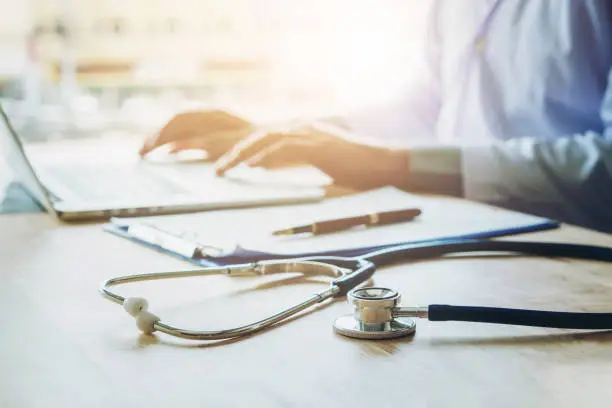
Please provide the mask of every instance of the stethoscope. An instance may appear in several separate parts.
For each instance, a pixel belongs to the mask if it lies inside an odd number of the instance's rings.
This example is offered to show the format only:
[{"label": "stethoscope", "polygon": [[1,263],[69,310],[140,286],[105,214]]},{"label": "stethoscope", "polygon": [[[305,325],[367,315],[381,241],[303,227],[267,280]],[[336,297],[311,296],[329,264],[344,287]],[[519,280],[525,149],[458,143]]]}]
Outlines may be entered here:
[{"label": "stethoscope", "polygon": [[[557,257],[612,262],[612,248],[588,245],[553,243],[482,240],[457,240],[396,246],[371,252],[359,257],[334,257],[326,256],[279,260],[266,260],[249,263],[187,271],[151,273],[111,278],[104,282],[100,289],[101,294],[110,300],[123,306],[126,311],[135,318],[137,327],[144,333],[149,334],[158,331],[169,335],[192,340],[219,340],[245,336],[273,326],[289,317],[332,298],[347,297],[355,313],[338,318],[333,325],[336,334],[363,339],[386,339],[404,336],[415,332],[416,324],[410,317],[425,318],[431,321],[458,321],[555,328],[597,330],[612,329],[612,313],[592,313],[549,311],[485,307],[443,305],[435,304],[423,307],[399,307],[400,293],[392,289],[379,287],[366,287],[362,285],[371,278],[377,267],[389,265],[403,261],[431,260],[451,254],[474,253],[513,253],[549,257]],[[207,331],[178,328],[164,322],[157,316],[148,310],[148,302],[143,298],[132,297],[126,298],[109,290],[113,286],[139,281],[213,275],[242,276],[259,276],[280,273],[296,273],[334,277],[327,289],[318,292],[296,304],[264,319],[242,326],[228,329]]]}]

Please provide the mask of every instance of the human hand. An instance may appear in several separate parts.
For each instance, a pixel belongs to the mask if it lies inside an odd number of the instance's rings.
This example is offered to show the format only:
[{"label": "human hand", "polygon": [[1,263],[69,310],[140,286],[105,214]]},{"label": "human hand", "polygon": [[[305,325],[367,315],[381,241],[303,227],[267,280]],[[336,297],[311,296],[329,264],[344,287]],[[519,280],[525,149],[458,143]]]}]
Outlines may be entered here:
[{"label": "human hand", "polygon": [[265,167],[280,167],[291,164],[306,163],[315,166],[331,177],[337,184],[355,188],[372,188],[385,185],[401,185],[407,176],[408,164],[408,151],[378,146],[349,138],[336,132],[310,126],[304,128],[273,132],[258,131],[251,134],[239,142],[217,161],[217,174],[221,175],[240,164]]},{"label": "human hand", "polygon": [[247,121],[238,117],[222,111],[195,111],[176,115],[162,128],[158,134],[147,139],[139,151],[140,156],[144,156],[156,148],[165,145],[171,145],[170,152],[175,153],[182,150],[193,149],[207,150],[209,160],[216,160],[225,153],[240,140],[247,136],[252,130],[251,124]]}]

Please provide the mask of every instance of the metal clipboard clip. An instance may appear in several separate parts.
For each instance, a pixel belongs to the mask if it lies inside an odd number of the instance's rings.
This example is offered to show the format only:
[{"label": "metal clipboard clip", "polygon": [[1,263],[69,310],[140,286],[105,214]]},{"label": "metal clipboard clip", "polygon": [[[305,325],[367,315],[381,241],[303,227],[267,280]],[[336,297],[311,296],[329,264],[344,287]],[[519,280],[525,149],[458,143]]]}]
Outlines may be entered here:
[{"label": "metal clipboard clip", "polygon": [[198,259],[215,258],[229,255],[235,251],[237,245],[220,246],[214,245],[202,244],[193,239],[188,239],[186,236],[172,233],[153,226],[138,222],[128,222],[122,221],[121,223],[129,236],[167,251],[172,252],[191,259]]}]

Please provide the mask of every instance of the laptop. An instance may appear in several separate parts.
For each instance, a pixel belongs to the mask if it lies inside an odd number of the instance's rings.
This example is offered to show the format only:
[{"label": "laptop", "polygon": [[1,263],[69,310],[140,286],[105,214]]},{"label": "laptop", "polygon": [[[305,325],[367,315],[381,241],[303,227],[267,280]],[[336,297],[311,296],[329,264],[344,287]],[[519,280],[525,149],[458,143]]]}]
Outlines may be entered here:
[{"label": "laptop", "polygon": [[318,201],[324,198],[324,189],[319,186],[282,185],[248,181],[248,177],[216,177],[211,163],[165,165],[153,164],[138,158],[135,150],[130,150],[128,154],[133,160],[115,160],[115,156],[121,156],[115,143],[115,149],[105,152],[99,149],[92,151],[80,148],[92,142],[70,140],[64,145],[54,142],[38,143],[37,149],[25,144],[14,128],[5,110],[0,106],[0,137],[4,145],[4,152],[16,178],[48,213],[63,221],[82,220],[106,220],[112,217],[157,215],[254,206],[289,204]]}]

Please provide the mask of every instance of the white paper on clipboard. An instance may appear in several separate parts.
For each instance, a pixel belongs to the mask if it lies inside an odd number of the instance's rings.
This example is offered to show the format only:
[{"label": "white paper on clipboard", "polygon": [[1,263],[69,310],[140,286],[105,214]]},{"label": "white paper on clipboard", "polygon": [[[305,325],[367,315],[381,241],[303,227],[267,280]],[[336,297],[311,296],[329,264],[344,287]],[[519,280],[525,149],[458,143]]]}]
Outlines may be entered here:
[{"label": "white paper on clipboard", "polygon": [[[229,248],[238,245],[246,249],[279,254],[293,255],[313,252],[337,250],[434,239],[441,239],[493,231],[520,230],[551,222],[547,219],[456,199],[425,197],[407,193],[392,187],[386,187],[380,189],[315,203],[250,209],[239,209],[116,220],[117,222],[142,223],[202,245]],[[356,228],[329,234],[317,235],[304,234],[291,236],[273,236],[272,232],[276,230],[323,220],[412,207],[421,208],[422,214],[414,220],[390,225]]]}]

